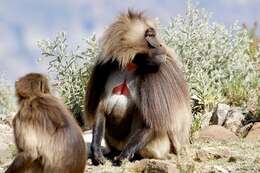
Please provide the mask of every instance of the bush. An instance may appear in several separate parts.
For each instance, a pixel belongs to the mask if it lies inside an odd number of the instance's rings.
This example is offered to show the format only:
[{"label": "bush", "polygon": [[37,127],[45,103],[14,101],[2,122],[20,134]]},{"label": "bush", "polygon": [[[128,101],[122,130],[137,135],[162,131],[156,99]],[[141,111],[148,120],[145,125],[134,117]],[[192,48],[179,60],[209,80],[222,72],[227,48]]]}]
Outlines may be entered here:
[{"label": "bush", "polygon": [[178,16],[171,21],[169,26],[162,30],[164,38],[167,44],[175,48],[176,52],[179,56],[184,65],[184,69],[187,75],[187,80],[189,83],[191,95],[199,99],[204,105],[206,111],[211,111],[214,105],[218,102],[227,102],[232,105],[241,106],[246,106],[248,99],[255,96],[257,85],[259,85],[260,73],[258,73],[257,60],[259,63],[260,52],[258,47],[254,54],[250,53],[252,39],[250,37],[248,31],[240,26],[236,23],[228,29],[223,25],[215,23],[210,23],[210,14],[203,9],[199,9],[191,3],[188,3],[186,15],[184,16]]},{"label": "bush", "polygon": [[14,96],[12,88],[8,81],[1,75],[0,76],[0,114],[7,114],[15,110],[14,101]]},{"label": "bush", "polygon": [[48,60],[48,69],[51,75],[54,75],[54,81],[52,81],[59,92],[65,99],[65,103],[72,112],[77,120],[82,123],[83,123],[82,117],[84,101],[85,90],[85,86],[94,62],[93,58],[96,57],[98,51],[95,35],[86,40],[87,47],[85,48],[77,46],[75,50],[70,50],[66,37],[65,33],[61,33],[52,41],[43,40],[38,42],[38,46],[40,47],[42,54],[40,61]]},{"label": "bush", "polygon": [[[246,106],[249,98],[256,96],[256,89],[259,85],[260,73],[258,73],[260,55],[259,46],[255,48],[254,53],[252,53],[251,46],[252,41],[247,30],[241,27],[236,23],[228,29],[223,25],[215,23],[210,23],[210,14],[203,9],[199,9],[189,1],[187,8],[186,16],[178,16],[172,19],[169,26],[161,29],[163,38],[168,45],[174,48],[180,59],[183,63],[190,89],[191,96],[198,98],[203,111],[211,111],[214,106],[219,102],[227,102],[232,105],[241,106]],[[97,42],[94,36],[87,40],[87,47],[85,51],[80,51],[79,47],[69,53],[67,40],[64,34],[60,34],[54,41],[43,41],[39,42],[43,57],[49,59],[49,71],[55,75],[55,82],[61,95],[65,98],[67,104],[76,116],[81,115],[84,95],[85,85],[98,50]],[[196,115],[196,128],[200,126],[200,118]]]}]

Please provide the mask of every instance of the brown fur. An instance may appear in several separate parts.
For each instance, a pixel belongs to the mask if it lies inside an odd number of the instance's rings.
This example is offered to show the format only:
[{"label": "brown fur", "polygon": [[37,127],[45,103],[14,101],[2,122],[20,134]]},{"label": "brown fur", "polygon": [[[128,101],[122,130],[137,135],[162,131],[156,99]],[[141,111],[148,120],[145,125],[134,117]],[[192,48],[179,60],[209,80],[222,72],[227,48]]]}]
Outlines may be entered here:
[{"label": "brown fur", "polygon": [[151,74],[146,75],[146,77],[142,79],[140,90],[140,96],[141,100],[139,106],[142,115],[144,120],[150,127],[155,129],[155,131],[166,131],[167,133],[176,135],[176,137],[169,136],[171,140],[177,138],[180,144],[187,144],[189,141],[189,132],[191,124],[191,111],[190,107],[189,96],[186,83],[181,70],[174,61],[172,58],[168,58],[167,62],[161,66],[159,72]]},{"label": "brown fur", "polygon": [[131,62],[134,58],[137,53],[147,53],[147,46],[144,40],[143,34],[147,28],[151,27],[155,28],[155,23],[151,20],[143,15],[143,13],[136,13],[129,10],[127,14],[121,14],[116,21],[112,24],[110,26],[105,32],[103,37],[101,40],[101,53],[98,60],[99,62],[104,63],[110,60],[116,60],[120,63],[121,67],[125,67],[127,63]]},{"label": "brown fur", "polygon": [[[133,123],[139,124],[136,129],[135,125],[131,128],[131,132],[143,125],[154,130],[154,138],[140,152],[143,157],[163,158],[165,154],[152,154],[167,147],[169,139],[171,142],[171,147],[176,153],[180,147],[189,143],[189,136],[191,124],[191,113],[188,90],[183,73],[175,57],[174,53],[160,40],[162,46],[166,51],[163,56],[166,62],[161,65],[159,71],[155,73],[146,74],[137,76],[139,97],[136,102],[137,112],[133,114],[133,117],[138,116]],[[122,14],[105,32],[101,45],[101,52],[90,78],[86,92],[86,110],[88,122],[91,126],[96,121],[95,116],[99,103],[102,103],[105,94],[104,87],[106,86],[108,78],[114,70],[123,69],[128,63],[133,61],[137,54],[146,54],[151,55],[151,50],[148,46],[144,38],[145,31],[149,28],[156,29],[153,21],[146,17],[141,13],[135,13],[130,11],[126,14]],[[111,142],[112,147],[119,146],[124,147],[128,140],[115,140],[116,133],[112,136],[106,135],[107,143]],[[158,149],[158,143],[162,144]],[[124,128],[120,128],[122,133]],[[163,151],[167,152],[167,148]]]},{"label": "brown fur", "polygon": [[67,109],[61,104],[59,100],[50,94],[48,84],[47,78],[40,74],[36,73],[31,73],[19,79],[16,83],[16,94],[18,98],[20,108],[13,121],[15,141],[18,151],[17,156],[6,172],[9,173],[13,172],[50,173],[83,173],[84,171],[86,159],[86,150],[84,141],[81,132],[81,130]]}]

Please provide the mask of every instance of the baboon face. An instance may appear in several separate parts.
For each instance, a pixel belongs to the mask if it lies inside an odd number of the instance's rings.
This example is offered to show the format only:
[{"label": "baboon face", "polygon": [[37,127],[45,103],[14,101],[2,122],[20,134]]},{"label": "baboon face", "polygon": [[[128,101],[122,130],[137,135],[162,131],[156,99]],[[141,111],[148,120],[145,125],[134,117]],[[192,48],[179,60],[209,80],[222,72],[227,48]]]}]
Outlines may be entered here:
[{"label": "baboon face", "polygon": [[44,76],[41,74],[35,73],[31,73],[21,78],[15,82],[15,84],[16,94],[19,100],[26,98],[27,98],[41,94],[44,94],[49,93],[48,79]]},{"label": "baboon face", "polygon": [[129,48],[132,49],[141,50],[143,49],[145,51],[136,52],[139,53],[150,53],[150,51],[154,52],[156,50],[157,55],[158,54],[165,54],[166,52],[165,48],[163,47],[162,42],[159,37],[154,24],[152,22],[148,22],[148,19],[143,18],[139,19],[132,19],[132,25],[129,26],[129,30],[126,31],[125,34],[122,34],[123,36],[122,40],[124,41],[123,44],[125,43],[126,45],[130,44]]},{"label": "baboon face", "polygon": [[158,54],[165,54],[166,52],[166,50],[165,50],[157,37],[156,32],[154,28],[148,28],[145,33],[144,38],[145,36],[145,40],[147,43],[147,45],[149,49],[156,49]]}]

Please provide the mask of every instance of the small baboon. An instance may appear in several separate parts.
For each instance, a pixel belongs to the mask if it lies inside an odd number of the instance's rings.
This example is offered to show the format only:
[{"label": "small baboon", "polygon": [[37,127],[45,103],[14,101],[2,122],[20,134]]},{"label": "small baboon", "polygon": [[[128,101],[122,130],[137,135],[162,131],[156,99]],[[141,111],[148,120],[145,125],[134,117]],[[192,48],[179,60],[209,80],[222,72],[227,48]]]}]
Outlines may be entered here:
[{"label": "small baboon", "polygon": [[93,137],[91,147],[93,155],[92,160],[94,164],[100,164],[104,163],[104,157],[100,147],[101,140],[104,136],[107,144],[112,151],[118,151],[121,153],[112,161],[116,165],[120,165],[123,159],[130,159],[136,154],[145,158],[155,158],[162,159],[166,158],[170,152],[178,152],[181,147],[189,143],[189,135],[191,123],[191,112],[189,95],[185,79],[182,70],[179,66],[171,50],[165,46],[159,37],[155,24],[152,20],[140,13],[130,11],[126,14],[123,14],[113,23],[106,30],[101,43],[101,51],[91,75],[86,91],[86,101],[85,105],[87,122],[93,127]]},{"label": "small baboon", "polygon": [[86,151],[86,147],[83,139],[81,130],[69,112],[58,99],[51,95],[48,84],[47,78],[41,74],[37,73],[30,73],[18,80],[15,84],[19,107],[20,107],[18,112],[15,116],[13,121],[14,135],[18,153],[14,160],[6,171],[6,173],[83,173],[85,166],[87,154]]}]

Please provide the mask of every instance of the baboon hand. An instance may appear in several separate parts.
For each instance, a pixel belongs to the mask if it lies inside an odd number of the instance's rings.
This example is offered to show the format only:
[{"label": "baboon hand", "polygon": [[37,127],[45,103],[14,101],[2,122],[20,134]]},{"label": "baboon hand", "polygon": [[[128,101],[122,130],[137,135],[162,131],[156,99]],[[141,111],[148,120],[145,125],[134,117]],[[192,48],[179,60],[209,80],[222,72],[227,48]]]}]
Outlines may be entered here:
[{"label": "baboon hand", "polygon": [[129,160],[133,158],[134,154],[130,154],[130,153],[126,156],[125,156],[121,153],[120,155],[114,158],[113,162],[113,166],[121,166],[121,165],[124,159],[125,160]]},{"label": "baboon hand", "polygon": [[93,152],[92,163],[92,164],[96,166],[102,164],[103,165],[106,161],[106,160],[102,153],[96,153],[98,152],[94,153]]}]

